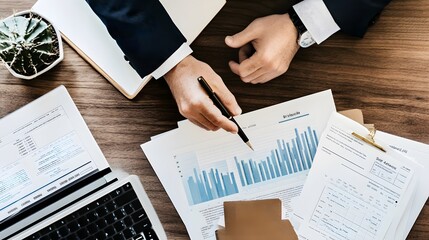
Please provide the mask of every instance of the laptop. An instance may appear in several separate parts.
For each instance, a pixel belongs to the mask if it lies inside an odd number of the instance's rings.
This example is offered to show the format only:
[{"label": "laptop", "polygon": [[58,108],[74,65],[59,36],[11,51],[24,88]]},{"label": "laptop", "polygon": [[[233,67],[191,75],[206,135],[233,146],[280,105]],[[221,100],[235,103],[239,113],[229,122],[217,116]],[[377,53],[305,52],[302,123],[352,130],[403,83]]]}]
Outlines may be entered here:
[{"label": "laptop", "polygon": [[0,239],[134,239],[145,240],[168,239],[154,209],[138,177],[119,171],[112,171],[69,94],[64,86],[60,86],[18,110],[0,119]]},{"label": "laptop", "polygon": [[[124,58],[124,54],[115,41],[109,34],[105,26],[92,10],[85,0],[38,0],[32,8],[33,11],[48,19],[61,31],[63,39],[115,87],[125,96],[130,99],[134,98],[151,78],[150,74],[142,79]],[[201,32],[220,10],[226,2],[226,0],[160,0],[160,1],[178,28],[186,38],[188,43],[192,43]]]}]

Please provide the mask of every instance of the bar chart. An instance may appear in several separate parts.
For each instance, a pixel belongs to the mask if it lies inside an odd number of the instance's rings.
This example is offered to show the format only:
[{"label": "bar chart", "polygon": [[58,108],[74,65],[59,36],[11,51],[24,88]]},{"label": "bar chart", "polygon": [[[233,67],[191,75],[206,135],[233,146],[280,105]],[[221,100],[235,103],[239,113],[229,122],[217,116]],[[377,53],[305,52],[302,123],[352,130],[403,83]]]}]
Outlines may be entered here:
[{"label": "bar chart", "polygon": [[184,184],[189,204],[193,205],[209,201],[238,193],[238,189],[235,177],[233,172],[229,172],[228,170],[226,161],[220,161],[215,163],[211,166],[207,166],[203,169],[200,169],[196,154],[190,153],[182,156],[176,157],[176,162],[182,178],[182,183]]},{"label": "bar chart", "polygon": [[306,127],[308,128],[300,133],[297,127],[294,129],[295,137],[289,140],[281,139],[276,139],[276,148],[268,152],[265,159],[253,160],[252,158],[248,159],[241,159],[238,157],[234,157],[235,164],[240,180],[241,186],[243,187],[277,178],[307,170],[311,167],[318,143],[318,138],[315,130],[310,127]]}]

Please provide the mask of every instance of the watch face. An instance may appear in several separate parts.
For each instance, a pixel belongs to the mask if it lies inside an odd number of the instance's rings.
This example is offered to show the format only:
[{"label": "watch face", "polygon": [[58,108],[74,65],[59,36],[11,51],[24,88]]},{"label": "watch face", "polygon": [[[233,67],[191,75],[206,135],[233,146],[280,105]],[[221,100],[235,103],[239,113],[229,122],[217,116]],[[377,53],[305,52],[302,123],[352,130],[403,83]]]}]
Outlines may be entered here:
[{"label": "watch face", "polygon": [[308,32],[310,31],[307,31],[305,32],[300,36],[299,41],[300,42],[298,42],[301,47],[306,48],[314,44],[315,42],[310,33]]}]

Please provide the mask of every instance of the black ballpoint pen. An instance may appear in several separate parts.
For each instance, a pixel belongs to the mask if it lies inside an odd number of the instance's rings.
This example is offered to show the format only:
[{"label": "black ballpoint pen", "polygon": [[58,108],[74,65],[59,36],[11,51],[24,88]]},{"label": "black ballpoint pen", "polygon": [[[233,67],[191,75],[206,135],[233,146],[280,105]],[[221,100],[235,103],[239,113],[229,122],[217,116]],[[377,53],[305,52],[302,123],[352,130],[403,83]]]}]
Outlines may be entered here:
[{"label": "black ballpoint pen", "polygon": [[205,90],[216,107],[219,108],[222,114],[223,115],[236,124],[238,128],[238,134],[243,141],[248,146],[253,150],[254,150],[248,138],[243,131],[239,125],[233,117],[225,107],[220,100],[217,95],[208,84],[202,76],[198,77],[199,82],[203,88]]}]

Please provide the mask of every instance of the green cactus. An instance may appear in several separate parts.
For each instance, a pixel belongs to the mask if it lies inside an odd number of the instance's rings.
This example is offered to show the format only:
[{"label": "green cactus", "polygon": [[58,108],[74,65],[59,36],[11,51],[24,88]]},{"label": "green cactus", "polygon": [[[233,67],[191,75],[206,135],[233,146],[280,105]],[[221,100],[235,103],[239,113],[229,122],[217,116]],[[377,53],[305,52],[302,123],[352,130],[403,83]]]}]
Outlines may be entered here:
[{"label": "green cactus", "polygon": [[54,29],[51,24],[46,22],[43,18],[33,13],[30,13],[24,16],[15,16],[0,22],[0,58],[16,72],[22,75],[29,76],[33,75],[44,69],[54,62],[59,56],[59,51],[58,38]]}]

